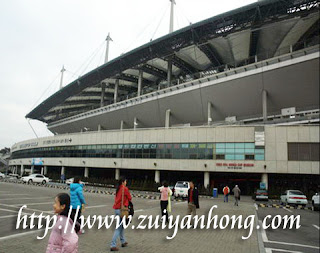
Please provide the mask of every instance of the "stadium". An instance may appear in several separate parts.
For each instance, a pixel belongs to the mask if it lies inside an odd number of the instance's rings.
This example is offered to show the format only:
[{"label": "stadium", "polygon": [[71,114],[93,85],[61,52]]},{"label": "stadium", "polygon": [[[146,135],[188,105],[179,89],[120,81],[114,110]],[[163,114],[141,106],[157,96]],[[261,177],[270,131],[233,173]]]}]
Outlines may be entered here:
[{"label": "stadium", "polygon": [[144,179],[153,180],[157,183],[166,180],[173,182],[192,179],[205,188],[220,188],[226,184],[238,184],[245,194],[249,194],[263,182],[270,191],[277,192],[287,187],[298,188],[307,193],[316,189],[320,181],[319,166],[319,1],[297,0],[280,1],[264,0],[213,17],[172,32],[137,48],[112,60],[82,76],[58,91],[27,114],[25,118],[43,121],[54,136],[23,141],[14,145],[11,150],[10,169],[22,175],[27,171],[48,174],[118,179],[121,174],[132,179]]}]

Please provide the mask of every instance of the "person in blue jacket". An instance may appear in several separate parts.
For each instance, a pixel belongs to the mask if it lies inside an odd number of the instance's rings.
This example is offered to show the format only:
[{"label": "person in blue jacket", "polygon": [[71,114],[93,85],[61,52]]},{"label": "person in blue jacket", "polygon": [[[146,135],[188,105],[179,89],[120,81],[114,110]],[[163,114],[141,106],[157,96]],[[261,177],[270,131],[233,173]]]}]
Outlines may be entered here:
[{"label": "person in blue jacket", "polygon": [[[76,219],[79,223],[80,225],[80,219],[82,208],[83,203],[85,206],[86,202],[84,198],[83,191],[84,184],[81,183],[80,178],[81,177],[76,177],[75,176],[74,181],[71,185],[70,183],[70,199],[71,197],[70,205],[72,208],[71,217],[73,221]],[[77,217],[75,217],[77,208],[79,208],[79,211]],[[82,230],[82,233],[84,233],[84,230]],[[76,229],[77,231],[77,226]]]}]

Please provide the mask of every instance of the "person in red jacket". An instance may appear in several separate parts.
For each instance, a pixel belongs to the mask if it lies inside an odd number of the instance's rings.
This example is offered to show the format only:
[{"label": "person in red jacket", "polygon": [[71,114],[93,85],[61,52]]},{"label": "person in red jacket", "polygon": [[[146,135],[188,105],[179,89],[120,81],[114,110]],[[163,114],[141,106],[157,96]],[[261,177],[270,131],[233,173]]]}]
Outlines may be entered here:
[{"label": "person in red jacket", "polygon": [[[126,186],[128,181],[124,178],[120,178],[118,186],[116,192],[115,199],[113,207],[114,210],[115,208],[115,215],[119,215],[120,217],[120,211],[121,207],[122,197],[123,195],[123,203],[124,207],[128,207],[129,203],[130,200],[131,202],[131,196],[129,190]],[[117,251],[120,249],[116,247],[117,245],[117,241],[118,237],[120,237],[121,245],[122,247],[126,247],[128,244],[124,236],[124,229],[122,224],[117,228],[115,229],[113,237],[111,242],[111,246],[110,251]]]}]

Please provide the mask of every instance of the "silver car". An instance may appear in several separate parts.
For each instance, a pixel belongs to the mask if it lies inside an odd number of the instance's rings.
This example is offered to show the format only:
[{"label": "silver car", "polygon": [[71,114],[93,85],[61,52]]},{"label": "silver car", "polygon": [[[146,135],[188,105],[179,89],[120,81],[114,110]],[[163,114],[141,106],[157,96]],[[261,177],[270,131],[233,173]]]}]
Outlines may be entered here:
[{"label": "silver car", "polygon": [[290,204],[296,205],[300,205],[304,206],[308,204],[308,202],[307,198],[301,191],[297,190],[288,190],[281,194],[280,199],[280,204],[285,204],[292,205]]}]

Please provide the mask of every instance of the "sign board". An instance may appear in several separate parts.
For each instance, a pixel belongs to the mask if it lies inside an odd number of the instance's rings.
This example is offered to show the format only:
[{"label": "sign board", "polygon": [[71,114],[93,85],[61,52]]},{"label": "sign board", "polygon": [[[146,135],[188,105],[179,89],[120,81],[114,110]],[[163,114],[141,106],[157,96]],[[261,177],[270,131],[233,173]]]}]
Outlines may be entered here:
[{"label": "sign board", "polygon": [[33,158],[32,161],[32,165],[43,165],[43,161],[42,158]]},{"label": "sign board", "polygon": [[259,132],[255,131],[255,146],[265,146],[265,132],[263,131],[260,132],[259,130]]},{"label": "sign board", "polygon": [[260,189],[266,189],[266,184],[264,182],[260,182]]},{"label": "sign board", "polygon": [[294,115],[296,113],[296,109],[295,107],[291,107],[289,108],[285,108],[281,109],[281,115],[283,116],[287,116]]},{"label": "sign board", "polygon": [[236,170],[240,169],[240,170],[244,168],[242,167],[254,167],[254,164],[248,163],[216,163],[216,166],[219,167],[226,167],[227,169]]}]

